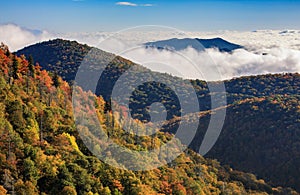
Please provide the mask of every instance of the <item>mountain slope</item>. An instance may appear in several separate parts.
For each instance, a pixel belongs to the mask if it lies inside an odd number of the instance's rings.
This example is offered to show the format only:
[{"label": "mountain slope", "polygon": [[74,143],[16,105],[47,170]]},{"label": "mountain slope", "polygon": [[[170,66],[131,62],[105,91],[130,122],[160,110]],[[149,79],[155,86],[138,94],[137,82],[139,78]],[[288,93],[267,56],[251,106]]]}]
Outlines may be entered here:
[{"label": "mountain slope", "polygon": [[[19,58],[10,53],[5,46],[1,46],[0,53],[0,89],[1,93],[0,100],[0,150],[0,170],[1,176],[0,187],[1,194],[28,194],[32,195],[39,194],[102,194],[106,195],[117,194],[131,195],[144,194],[241,194],[298,194],[294,190],[282,188],[273,188],[262,180],[257,180],[254,175],[241,172],[220,166],[217,161],[205,159],[190,150],[180,156],[171,164],[149,171],[136,172],[117,169],[102,162],[91,154],[81,141],[75,128],[71,110],[71,89],[67,83],[44,70],[35,67],[23,57]],[[100,120],[107,124],[106,120],[110,121],[114,119],[112,113],[104,113],[105,103],[102,98],[81,90],[83,98],[97,104],[97,108]],[[124,131],[108,126],[103,126],[110,134]],[[157,143],[167,139],[171,135],[160,133],[160,138],[156,138]],[[131,149],[139,150],[137,145],[129,144]],[[116,141],[122,142],[117,136]],[[143,146],[150,147],[145,143]],[[86,114],[90,112],[81,111]],[[134,141],[129,138],[129,142]]]},{"label": "mountain slope", "polygon": [[56,71],[64,80],[69,81],[74,80],[76,74],[79,66],[83,59],[88,53],[92,48],[86,45],[80,44],[74,41],[64,41],[60,39],[56,39],[51,41],[39,43],[32,46],[25,47],[25,48],[16,52],[19,56],[23,54],[26,56],[32,55],[35,60],[40,64],[43,69],[54,72]]},{"label": "mountain slope", "polygon": [[[291,109],[291,101],[296,109],[299,105],[300,83],[300,76],[297,72],[293,74],[285,74],[263,75],[244,77],[234,79],[224,82],[226,89],[226,98],[229,105],[223,131],[219,140],[209,155],[213,158],[219,159],[222,163],[230,165],[245,171],[252,172],[277,185],[291,186],[300,190],[297,174],[299,175],[298,163],[299,155],[297,151],[300,140],[298,136],[299,124],[299,112],[295,109]],[[156,73],[134,63],[120,57],[116,57],[113,62],[108,65],[100,80],[98,87],[98,95],[102,95],[104,99],[109,104],[111,93],[115,83],[125,71],[134,66],[145,73],[142,79],[146,80],[156,78],[157,76],[162,77],[170,84],[175,83],[180,90],[185,93],[185,85],[176,84],[183,79],[166,74]],[[132,116],[142,121],[150,120],[145,105],[159,100],[152,97],[153,93],[157,93],[161,92],[166,102],[164,105],[169,113],[168,119],[172,119],[174,115],[178,117],[180,108],[176,102],[176,96],[168,90],[155,87],[151,83],[136,90],[134,94],[134,100],[131,105]],[[219,93],[211,94],[208,88],[207,82],[198,80],[190,80],[196,92],[198,100],[200,104],[200,111],[209,111],[211,108],[210,102],[213,95],[218,101],[224,98],[225,93]],[[59,40],[52,45],[53,41],[47,42],[32,46],[31,53],[26,48],[18,53],[25,53],[33,55],[34,58],[43,58],[44,53],[38,52],[40,47],[45,47],[45,51],[52,51],[53,46],[56,50],[61,50],[59,54],[68,53],[67,59],[74,59],[72,52],[65,51],[63,45],[69,45],[70,41]],[[197,153],[205,132],[211,115],[205,115],[199,119],[195,117],[195,120],[200,120],[201,125],[198,130],[198,134],[191,146]],[[124,81],[124,86],[131,86],[138,78],[133,74],[129,74],[126,81]],[[74,75],[72,71],[69,73],[68,67],[60,64],[64,74],[69,75],[74,79]],[[288,106],[274,106],[274,99],[278,102],[283,102]],[[165,126],[168,132],[174,132],[174,125]],[[287,157],[289,163],[283,166],[283,156]],[[248,150],[257,151],[248,156],[244,156]],[[77,46],[81,49],[82,45],[75,43],[73,50],[77,50]],[[271,167],[266,160],[271,158],[274,163]],[[64,59],[63,55],[55,55],[57,60]],[[247,101],[252,99],[254,106],[254,110]],[[281,145],[274,145],[274,139],[279,140]],[[209,84],[217,86],[222,82],[213,82]],[[45,64],[54,59],[43,59]],[[253,131],[255,131],[259,138],[253,137]],[[47,56],[54,56],[54,53],[49,52]],[[258,158],[265,162],[256,163]],[[262,102],[256,101],[261,98],[265,101]],[[234,153],[231,148],[238,148]],[[107,53],[100,51],[99,52],[104,54],[109,57]],[[189,99],[189,103],[195,101],[194,99]],[[284,107],[288,107],[290,110],[286,111]],[[226,140],[232,140],[229,144]],[[289,132],[284,130],[289,128]],[[286,149],[282,149],[283,144]],[[257,139],[259,143],[254,142]],[[246,104],[242,104],[245,100]],[[41,64],[42,67],[46,66]]]},{"label": "mountain slope", "polygon": [[[239,101],[231,105],[228,105],[226,110],[227,114],[221,134],[213,147],[205,157],[217,159],[223,164],[227,164],[239,170],[255,173],[259,177],[263,178],[274,185],[280,185],[292,187],[298,190],[300,181],[298,176],[300,172],[299,168],[300,158],[299,150],[300,144],[300,98],[298,95],[290,96],[282,96],[279,95],[271,97],[251,98]],[[200,113],[200,125],[193,141],[190,146],[193,150],[198,151],[202,142],[203,137],[206,132],[211,116],[215,114],[214,112],[206,112]],[[172,132],[172,128],[176,127],[176,123],[188,120],[190,124],[185,127],[188,128],[198,121],[198,117],[194,116],[183,117],[182,120],[170,121],[169,126],[165,126],[165,131]]]},{"label": "mountain slope", "polygon": [[258,176],[265,179],[275,185],[289,186],[299,190],[300,188],[300,179],[296,176],[300,174],[300,154],[299,150],[300,146],[300,95],[283,96],[277,95],[277,96],[262,98],[258,100],[249,101],[244,103],[242,101],[227,109],[227,113],[225,122],[222,133],[213,149],[206,155],[206,157],[219,159],[223,164],[228,164],[239,170],[250,172],[254,172]]},{"label": "mountain slope", "polygon": [[[31,55],[40,65],[44,69],[56,72],[71,84],[74,80],[78,69],[82,61],[92,48],[78,43],[77,42],[58,39],[40,43],[25,48],[17,52],[18,55],[25,54],[27,57]],[[244,77],[224,82],[227,93],[227,102],[230,104],[235,101],[251,97],[258,97],[275,94],[297,94],[299,91],[299,82],[297,74],[293,74],[297,76],[278,75],[268,75],[255,77]],[[161,78],[178,88],[184,95],[186,92],[186,86],[181,84],[187,81],[183,81],[181,78],[170,76],[172,75],[154,72],[130,61],[98,49],[92,49],[99,53],[99,60],[113,59],[106,66],[104,71],[100,78],[98,87],[95,94],[103,96],[106,101],[110,101],[112,90],[115,84],[122,74],[134,66],[139,72],[143,72],[143,78],[141,78],[135,74],[128,74],[125,82],[127,86],[133,85],[136,80],[143,79],[145,82],[154,78]],[[210,101],[212,95],[217,99],[217,103],[223,101],[223,94],[211,94],[209,93],[208,84],[204,81],[196,80],[192,80],[191,83],[195,88],[200,106],[199,110],[211,110],[211,105]],[[168,92],[164,92],[168,100],[165,106],[172,107],[174,98],[172,94]],[[155,88],[149,84],[144,91],[139,91],[140,94],[147,93],[147,90]],[[139,99],[138,102],[147,102],[152,101],[147,97],[143,97],[144,99]],[[133,109],[138,111],[137,115],[145,115],[144,110]],[[222,85],[222,83],[215,82],[209,84],[216,86],[220,84]],[[193,102],[197,101],[188,97],[184,99],[189,99],[189,102]],[[175,110],[171,110],[172,114],[170,115],[177,115]],[[95,72],[92,67],[91,72]],[[143,118],[138,119],[143,120]]]},{"label": "mountain slope", "polygon": [[237,49],[243,48],[242,46],[235,44],[229,42],[220,38],[206,39],[202,39],[194,38],[196,39],[187,38],[181,39],[173,38],[173,39],[150,42],[144,44],[146,47],[162,49],[172,49],[176,51],[184,50],[185,49],[189,47],[191,47],[197,50],[198,51],[203,51],[206,49],[211,48],[215,48],[222,52],[231,52]]}]

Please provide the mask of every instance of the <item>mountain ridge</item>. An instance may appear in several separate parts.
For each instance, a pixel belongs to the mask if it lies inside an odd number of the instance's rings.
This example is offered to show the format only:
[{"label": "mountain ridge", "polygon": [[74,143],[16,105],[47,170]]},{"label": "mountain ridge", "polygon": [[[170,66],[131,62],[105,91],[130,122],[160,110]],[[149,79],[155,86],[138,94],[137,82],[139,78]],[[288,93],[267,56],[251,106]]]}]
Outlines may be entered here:
[{"label": "mountain ridge", "polygon": [[145,47],[148,48],[167,49],[178,51],[186,49],[189,47],[193,48],[198,51],[203,51],[210,48],[215,48],[222,52],[231,52],[237,49],[240,49],[244,47],[242,46],[231,43],[221,38],[217,37],[218,38],[207,39],[193,38],[185,38],[181,39],[175,38],[170,39],[144,43]]}]

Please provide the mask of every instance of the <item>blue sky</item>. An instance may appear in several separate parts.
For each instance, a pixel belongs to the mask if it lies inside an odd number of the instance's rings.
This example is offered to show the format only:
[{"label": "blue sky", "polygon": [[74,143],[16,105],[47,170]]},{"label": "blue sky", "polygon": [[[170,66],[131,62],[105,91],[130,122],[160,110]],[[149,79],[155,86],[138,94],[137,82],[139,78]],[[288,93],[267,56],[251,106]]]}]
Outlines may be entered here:
[{"label": "blue sky", "polygon": [[104,0],[26,0],[12,0],[1,2],[0,24],[10,23],[14,23],[21,26],[33,29],[43,29],[55,32],[81,32],[104,31],[113,31],[138,25],[147,25],[151,24],[171,26],[186,31],[236,30],[282,29],[300,29],[300,0],[215,0],[217,1],[207,0],[180,1],[174,0],[145,0],[127,1],[130,3],[120,3],[124,5],[117,5],[118,1]]}]

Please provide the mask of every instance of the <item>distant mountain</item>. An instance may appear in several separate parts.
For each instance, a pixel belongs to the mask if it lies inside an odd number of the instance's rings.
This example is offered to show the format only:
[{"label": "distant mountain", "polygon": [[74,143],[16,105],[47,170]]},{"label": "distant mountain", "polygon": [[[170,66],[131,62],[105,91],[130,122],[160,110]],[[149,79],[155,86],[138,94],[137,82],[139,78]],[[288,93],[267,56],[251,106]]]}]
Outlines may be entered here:
[{"label": "distant mountain", "polygon": [[231,52],[234,50],[239,49],[244,47],[242,46],[231,43],[221,38],[206,39],[202,39],[196,38],[195,39],[187,38],[182,39],[172,38],[174,39],[164,40],[158,41],[145,43],[146,48],[151,48],[166,49],[170,49],[178,51],[191,47],[197,50],[198,51],[202,51],[209,48],[216,48],[220,51],[225,52]]},{"label": "distant mountain", "polygon": [[[290,186],[300,191],[298,175],[300,175],[299,164],[299,145],[300,141],[299,132],[299,112],[300,76],[297,72],[293,74],[286,74],[264,75],[244,77],[224,81],[228,105],[225,123],[221,136],[214,148],[208,155],[234,167],[248,172],[252,172],[260,177],[277,185]],[[39,62],[42,68],[49,70],[58,70],[58,73],[70,82],[74,79],[78,68],[85,55],[90,51],[91,47],[74,42],[59,39],[34,45],[17,52],[19,54],[32,55],[35,60]],[[110,95],[116,82],[125,71],[133,66],[143,72],[144,78],[138,78],[146,81],[158,76],[164,78],[167,82],[176,84],[180,78],[165,74],[150,71],[142,66],[120,57],[115,56],[114,60],[108,64],[99,81],[97,95],[103,96],[105,101],[110,102]],[[169,114],[171,121],[173,116],[178,116],[179,105],[173,106],[177,99],[170,91],[155,87],[149,83],[142,88],[136,89],[133,95],[135,99],[132,104],[132,116],[142,121],[150,119],[144,106],[154,101],[158,101],[153,94],[161,92],[165,99],[165,106]],[[198,151],[210,118],[211,100],[212,95],[220,101],[225,97],[224,93],[211,94],[207,82],[199,80],[190,80],[195,89],[202,113],[201,118],[194,117],[194,120],[201,120],[197,135],[190,147]],[[137,77],[133,74],[128,74],[124,85],[129,86],[136,81]],[[173,132],[176,122],[169,122],[171,126],[166,126],[166,131]],[[110,58],[112,54],[99,50],[102,58]],[[186,86],[177,85],[179,90],[185,92]],[[219,85],[221,82],[212,82],[211,85]],[[189,102],[196,101],[189,98]]]}]

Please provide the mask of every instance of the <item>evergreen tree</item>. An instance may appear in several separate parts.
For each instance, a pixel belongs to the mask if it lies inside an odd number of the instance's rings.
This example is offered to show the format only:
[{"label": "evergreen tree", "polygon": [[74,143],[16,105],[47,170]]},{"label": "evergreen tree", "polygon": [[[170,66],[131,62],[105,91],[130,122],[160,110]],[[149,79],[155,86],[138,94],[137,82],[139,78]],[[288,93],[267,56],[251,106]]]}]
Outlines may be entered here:
[{"label": "evergreen tree", "polygon": [[10,52],[7,48],[6,52],[6,56],[9,57],[11,53]]},{"label": "evergreen tree", "polygon": [[30,54],[29,58],[28,63],[29,61],[29,67],[28,68],[29,72],[29,76],[34,76],[35,71],[34,66],[34,61],[32,56]]},{"label": "evergreen tree", "polygon": [[53,79],[53,84],[56,88],[60,86],[59,76],[58,75],[57,71],[55,71],[53,75],[52,81]]},{"label": "evergreen tree", "polygon": [[18,79],[18,75],[19,63],[16,57],[13,58],[12,72],[12,76],[14,79]]}]

